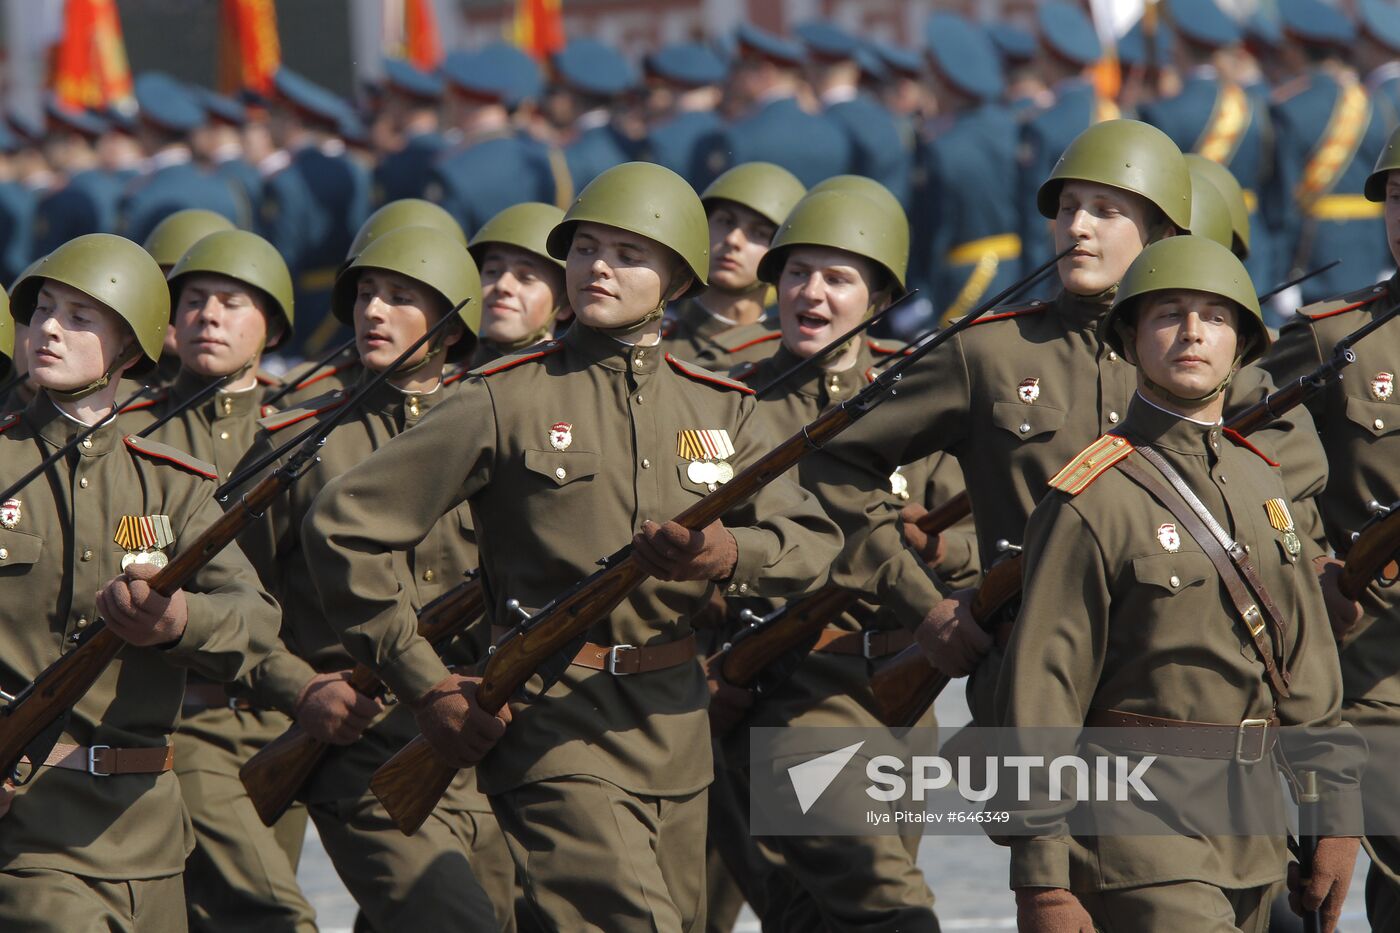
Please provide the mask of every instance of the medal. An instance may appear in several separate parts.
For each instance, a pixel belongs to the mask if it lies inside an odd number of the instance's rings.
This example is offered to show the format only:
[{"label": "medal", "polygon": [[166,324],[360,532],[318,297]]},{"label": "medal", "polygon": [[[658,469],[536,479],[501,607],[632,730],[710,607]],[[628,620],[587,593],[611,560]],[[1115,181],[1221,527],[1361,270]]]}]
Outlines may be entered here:
[{"label": "medal", "polygon": [[123,570],[134,564],[145,564],[159,569],[168,565],[168,558],[162,549],[172,545],[175,539],[169,517],[165,515],[140,516],[128,515],[119,519],[114,541],[127,552],[122,558],[120,565]]},{"label": "medal", "polygon": [[909,493],[908,480],[897,467],[890,477],[891,492],[896,496],[902,500],[909,500]]},{"label": "medal", "polygon": [[6,529],[13,529],[17,527],[22,515],[20,499],[10,498],[0,505],[0,526]]},{"label": "medal", "polygon": [[1038,399],[1040,392],[1039,381],[1039,377],[1030,377],[1022,380],[1019,384],[1017,390],[1018,397],[1023,404],[1032,404]]},{"label": "medal", "polygon": [[712,492],[721,484],[729,482],[735,475],[733,466],[726,461],[736,453],[726,429],[692,429],[677,432],[677,455],[689,461],[686,471],[687,478],[690,482],[707,487],[708,491]]},{"label": "medal", "polygon": [[1377,373],[1370,382],[1370,390],[1374,399],[1378,401],[1385,401],[1389,399],[1393,392],[1394,374],[1382,371]]},{"label": "medal", "polygon": [[152,566],[159,570],[165,567],[168,563],[168,557],[161,551],[143,550],[124,554],[120,563],[120,567],[124,572],[130,566],[139,564]]},{"label": "medal", "polygon": [[1294,522],[1288,509],[1287,504],[1282,498],[1271,498],[1264,503],[1270,525],[1276,530],[1282,533],[1282,542],[1285,549],[1291,557],[1297,557],[1301,550],[1301,542],[1296,533]]},{"label": "medal", "polygon": [[572,424],[564,422],[557,422],[549,427],[549,440],[552,447],[556,450],[562,452],[566,450],[572,443]]},{"label": "medal", "polygon": [[1167,553],[1175,553],[1179,551],[1181,542],[1177,528],[1174,523],[1163,523],[1157,530],[1157,537],[1160,545]]},{"label": "medal", "polygon": [[717,479],[720,484],[726,484],[734,478],[735,472],[733,466],[726,461],[722,461],[716,464],[717,470]]}]

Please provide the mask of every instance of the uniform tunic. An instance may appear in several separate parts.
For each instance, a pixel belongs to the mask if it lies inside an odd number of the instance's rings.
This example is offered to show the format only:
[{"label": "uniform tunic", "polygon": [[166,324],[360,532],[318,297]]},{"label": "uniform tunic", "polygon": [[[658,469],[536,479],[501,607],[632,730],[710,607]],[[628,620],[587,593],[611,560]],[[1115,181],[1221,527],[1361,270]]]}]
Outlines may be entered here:
[{"label": "uniform tunic", "polygon": [[[662,349],[686,361],[709,360],[706,364],[718,368],[721,362],[735,364],[749,361],[746,359],[731,359],[724,345],[734,345],[728,338],[754,325],[737,325],[731,320],[711,313],[695,299],[686,299],[669,308],[662,326]],[[777,333],[776,322],[766,316],[755,324],[760,325],[759,337]],[[755,361],[771,354],[777,347],[771,340],[755,345],[751,350],[762,353]]]}]

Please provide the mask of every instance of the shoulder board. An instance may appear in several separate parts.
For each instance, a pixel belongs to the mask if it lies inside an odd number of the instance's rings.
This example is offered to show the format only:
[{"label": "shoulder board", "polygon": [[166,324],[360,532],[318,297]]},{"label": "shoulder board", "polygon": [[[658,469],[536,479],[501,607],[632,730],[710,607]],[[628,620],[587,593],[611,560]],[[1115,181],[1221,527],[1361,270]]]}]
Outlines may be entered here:
[{"label": "shoulder board", "polygon": [[0,434],[17,424],[22,419],[19,413],[13,413],[0,419]]},{"label": "shoulder board", "polygon": [[1104,473],[1133,451],[1133,445],[1124,438],[1111,434],[1105,434],[1095,441],[1074,457],[1049,481],[1048,485],[1072,496],[1078,495]]},{"label": "shoulder board", "polygon": [[721,388],[737,391],[747,395],[755,395],[754,391],[742,383],[719,375],[701,367],[678,360],[669,353],[665,353],[665,359],[677,372],[695,381],[711,384]]},{"label": "shoulder board", "polygon": [[1280,467],[1279,463],[1270,458],[1248,441],[1244,435],[1233,429],[1227,427],[1222,429],[1222,433],[1237,446],[1252,452],[1270,466],[1276,468]]},{"label": "shoulder board", "polygon": [[711,338],[713,343],[722,350],[728,353],[735,353],[762,343],[780,339],[782,334],[777,330],[771,330],[761,321],[759,324],[737,328],[733,331]]},{"label": "shoulder board", "polygon": [[551,340],[544,343],[517,353],[500,358],[470,371],[468,375],[479,376],[491,376],[511,369],[531,361],[547,357],[562,350],[564,345],[562,340]]},{"label": "shoulder board", "polygon": [[751,362],[742,363],[732,369],[728,374],[730,379],[745,382],[755,376],[761,367],[761,363],[750,361]]},{"label": "shoulder board", "polygon": [[260,369],[255,372],[255,380],[259,385],[271,387],[282,385],[282,381],[266,371]]},{"label": "shoulder board", "polygon": [[893,341],[886,341],[873,338],[866,338],[866,344],[871,353],[878,356],[888,356],[899,353],[907,355],[913,352],[911,345]]},{"label": "shoulder board", "polygon": [[169,394],[169,390],[165,389],[151,397],[131,404],[124,407],[120,410],[119,414],[123,414],[148,409],[164,402],[168,399]]},{"label": "shoulder board", "polygon": [[472,373],[470,369],[463,367],[459,367],[443,376],[442,383],[445,386],[450,386],[462,380]]},{"label": "shoulder board", "polygon": [[218,475],[214,465],[198,459],[187,453],[176,448],[133,435],[129,435],[124,438],[125,445],[131,450],[153,461],[171,464],[211,480],[218,480]]},{"label": "shoulder board", "polygon": [[1045,312],[1051,305],[1044,301],[1038,299],[1023,305],[1009,306],[997,309],[973,321],[969,326],[977,326],[997,321],[1007,320]]},{"label": "shoulder board", "polygon": [[308,401],[297,407],[282,411],[273,411],[265,414],[258,421],[259,426],[271,433],[275,432],[344,405],[349,400],[349,393],[344,390],[337,390]]},{"label": "shoulder board", "polygon": [[1316,302],[1299,309],[1297,314],[1314,321],[1324,319],[1364,307],[1384,297],[1386,293],[1386,288],[1383,284],[1368,286],[1346,294],[1337,298]]},{"label": "shoulder board", "polygon": [[323,367],[308,374],[307,378],[300,381],[296,384],[295,389],[300,390],[308,387],[318,382],[335,375],[356,364],[350,363],[327,367]]}]

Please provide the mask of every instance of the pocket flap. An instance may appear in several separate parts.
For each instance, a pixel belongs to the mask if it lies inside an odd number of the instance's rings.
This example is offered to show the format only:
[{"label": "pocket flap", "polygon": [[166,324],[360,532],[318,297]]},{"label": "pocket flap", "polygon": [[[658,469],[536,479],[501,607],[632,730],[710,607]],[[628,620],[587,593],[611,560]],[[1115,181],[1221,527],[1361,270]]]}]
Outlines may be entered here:
[{"label": "pocket flap", "polygon": [[1139,582],[1157,587],[1166,593],[1174,595],[1214,577],[1215,573],[1214,567],[1203,553],[1195,551],[1184,551],[1175,553],[1154,554],[1136,558],[1132,561],[1135,577]]},{"label": "pocket flap", "polygon": [[1023,440],[1058,430],[1064,423],[1067,412],[1053,407],[1037,404],[1026,405],[1020,402],[997,401],[992,404],[992,420],[995,425]]},{"label": "pocket flap", "polygon": [[1383,436],[1400,430],[1400,407],[1390,403],[1369,400],[1356,397],[1348,397],[1346,403],[1346,417],[1374,436]]},{"label": "pocket flap", "polygon": [[43,537],[10,530],[0,530],[0,570],[12,565],[29,565],[37,562],[42,551]]},{"label": "pocket flap", "polygon": [[594,476],[598,472],[600,456],[596,453],[584,451],[560,451],[526,450],[524,458],[525,468],[547,478],[557,486],[563,486],[578,480]]}]

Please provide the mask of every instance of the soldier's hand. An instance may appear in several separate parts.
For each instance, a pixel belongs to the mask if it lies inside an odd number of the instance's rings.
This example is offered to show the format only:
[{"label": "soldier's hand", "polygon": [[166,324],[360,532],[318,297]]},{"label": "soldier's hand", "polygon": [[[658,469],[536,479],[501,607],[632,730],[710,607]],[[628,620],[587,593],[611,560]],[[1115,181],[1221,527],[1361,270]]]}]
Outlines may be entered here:
[{"label": "soldier's hand", "polygon": [[295,703],[295,719],[305,732],[320,742],[338,745],[347,745],[356,742],[383,708],[382,703],[361,693],[349,684],[349,671],[315,674],[302,689]]},{"label": "soldier's hand", "polygon": [[941,534],[929,535],[918,527],[917,521],[929,511],[921,505],[911,502],[901,510],[900,517],[905,543],[922,557],[929,566],[937,566],[945,556],[946,546]]},{"label": "soldier's hand", "polygon": [[915,631],[916,638],[932,666],[950,678],[965,676],[974,671],[980,659],[992,646],[992,637],[973,619],[971,606],[977,592],[973,589],[962,589],[935,605]]},{"label": "soldier's hand", "polygon": [[1324,837],[1318,841],[1311,877],[1304,879],[1301,874],[1300,866],[1296,861],[1289,864],[1287,878],[1290,908],[1301,917],[1306,909],[1318,911],[1322,932],[1329,933],[1336,928],[1348,890],[1358,852],[1360,841],[1359,837]]},{"label": "soldier's hand", "polygon": [[747,715],[755,700],[752,690],[735,686],[726,681],[719,669],[721,665],[716,663],[713,670],[707,665],[707,682],[710,694],[709,717],[711,735],[718,738],[727,734]]},{"label": "soldier's hand", "polygon": [[732,574],[737,561],[737,544],[732,534],[718,520],[702,529],[691,531],[671,520],[661,525],[649,520],[644,522],[633,540],[634,554],[647,573],[658,579],[672,581],[694,580],[715,581],[724,580]]},{"label": "soldier's hand", "polygon": [[1341,643],[1352,631],[1361,620],[1363,613],[1360,603],[1345,596],[1340,589],[1340,579],[1344,562],[1326,555],[1314,558],[1313,563],[1318,576],[1334,638]]},{"label": "soldier's hand", "polygon": [[148,564],[134,564],[108,583],[97,595],[97,611],[116,635],[131,644],[144,647],[172,644],[183,636],[187,622],[187,606],[184,590],[178,590],[168,597],[153,590],[147,581],[159,571]]},{"label": "soldier's hand", "polygon": [[7,779],[0,783],[0,818],[3,818],[9,812],[14,798],[16,794],[14,785]]},{"label": "soldier's hand", "polygon": [[1068,890],[1060,888],[1016,888],[1015,893],[1017,912],[1017,928],[1020,933],[1095,933],[1095,928],[1091,917],[1074,894]]},{"label": "soldier's hand", "polygon": [[482,679],[453,673],[446,677],[412,705],[420,731],[443,759],[457,768],[470,767],[479,762],[501,738],[512,717],[508,706],[504,706],[495,714],[488,713],[476,703],[476,690]]}]

